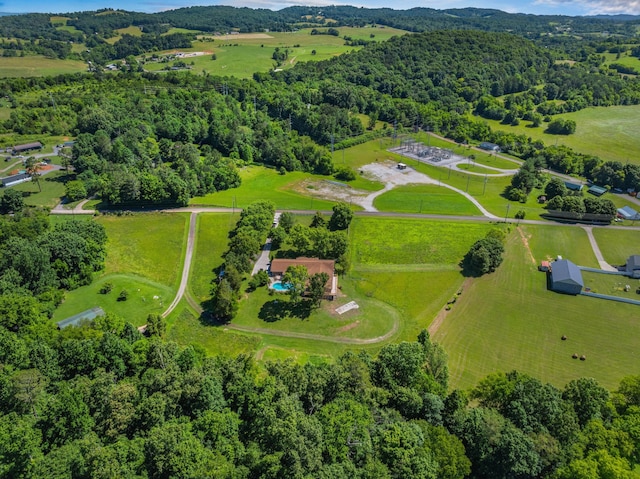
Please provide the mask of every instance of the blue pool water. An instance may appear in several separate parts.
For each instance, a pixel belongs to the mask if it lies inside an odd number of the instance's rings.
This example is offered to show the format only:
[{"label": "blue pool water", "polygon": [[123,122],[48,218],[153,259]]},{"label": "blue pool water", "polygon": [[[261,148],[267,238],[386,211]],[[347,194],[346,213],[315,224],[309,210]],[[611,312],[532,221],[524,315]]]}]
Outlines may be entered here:
[{"label": "blue pool water", "polygon": [[290,289],[290,285],[285,283],[280,282],[282,281],[277,281],[272,284],[271,288],[277,291],[287,291]]}]

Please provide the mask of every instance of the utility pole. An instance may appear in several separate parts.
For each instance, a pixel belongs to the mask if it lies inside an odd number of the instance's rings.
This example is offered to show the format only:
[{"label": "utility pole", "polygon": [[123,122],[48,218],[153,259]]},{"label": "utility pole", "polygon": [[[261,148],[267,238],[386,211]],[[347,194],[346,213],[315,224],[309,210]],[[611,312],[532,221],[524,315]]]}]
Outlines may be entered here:
[{"label": "utility pole", "polygon": [[483,192],[482,195],[484,196],[486,190],[486,186],[488,181],[488,178],[486,174],[485,175],[483,188]]},{"label": "utility pole", "polygon": [[505,223],[509,222],[508,221],[508,216],[510,207],[510,203],[507,204],[505,219]]}]

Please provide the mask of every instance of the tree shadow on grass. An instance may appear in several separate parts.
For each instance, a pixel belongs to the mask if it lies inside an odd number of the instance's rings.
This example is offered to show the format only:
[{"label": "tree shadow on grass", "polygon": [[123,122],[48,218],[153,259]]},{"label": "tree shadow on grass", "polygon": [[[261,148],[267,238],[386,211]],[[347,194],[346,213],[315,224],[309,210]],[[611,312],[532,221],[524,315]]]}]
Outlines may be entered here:
[{"label": "tree shadow on grass", "polygon": [[302,320],[307,319],[310,315],[312,310],[310,301],[300,301],[296,303],[276,299],[265,303],[261,308],[258,314],[258,317],[265,322],[275,322],[288,317],[295,317]]}]

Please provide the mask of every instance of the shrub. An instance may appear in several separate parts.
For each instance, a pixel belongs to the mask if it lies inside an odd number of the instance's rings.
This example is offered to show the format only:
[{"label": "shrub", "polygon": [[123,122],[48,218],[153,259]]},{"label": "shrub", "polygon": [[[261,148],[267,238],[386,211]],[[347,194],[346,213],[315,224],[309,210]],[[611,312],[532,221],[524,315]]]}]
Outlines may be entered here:
[{"label": "shrub", "polygon": [[126,301],[128,298],[129,293],[128,292],[126,289],[123,289],[118,296],[117,301]]},{"label": "shrub", "polygon": [[114,286],[113,283],[109,282],[107,282],[103,284],[99,291],[100,294],[109,294],[112,290]]}]

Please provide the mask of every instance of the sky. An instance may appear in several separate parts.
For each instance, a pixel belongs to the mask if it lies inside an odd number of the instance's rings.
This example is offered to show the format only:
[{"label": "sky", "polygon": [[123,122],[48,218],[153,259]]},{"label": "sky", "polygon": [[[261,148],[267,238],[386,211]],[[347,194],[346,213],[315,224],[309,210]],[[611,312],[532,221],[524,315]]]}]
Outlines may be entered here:
[{"label": "sky", "polygon": [[[29,12],[56,13],[95,10],[105,7],[150,13],[195,5],[227,5],[242,7],[278,9],[294,5],[351,5],[372,8],[390,7],[389,0],[219,0],[0,0],[0,12],[20,13]],[[518,12],[523,13],[573,15],[620,14],[631,14],[640,15],[640,0],[464,0],[397,0],[391,3],[393,9],[407,9],[415,7],[423,7],[439,9],[472,7],[497,9],[513,13]]]}]

